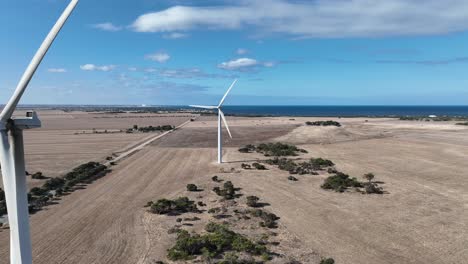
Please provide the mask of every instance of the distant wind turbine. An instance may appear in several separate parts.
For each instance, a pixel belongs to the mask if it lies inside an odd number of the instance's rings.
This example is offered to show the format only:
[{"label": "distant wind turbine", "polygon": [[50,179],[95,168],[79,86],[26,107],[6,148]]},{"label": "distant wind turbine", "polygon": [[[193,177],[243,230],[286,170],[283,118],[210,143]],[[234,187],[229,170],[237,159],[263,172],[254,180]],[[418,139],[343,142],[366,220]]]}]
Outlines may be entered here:
[{"label": "distant wind turbine", "polygon": [[214,106],[194,105],[190,105],[190,107],[206,109],[217,109],[218,113],[218,163],[221,164],[222,162],[222,126],[221,119],[222,119],[225,125],[227,131],[230,137],[232,138],[232,136],[230,130],[223,112],[222,112],[221,108],[227,96],[238,80],[236,79],[231,85],[225,94],[218,105],[219,106]]},{"label": "distant wind turbine", "polygon": [[42,125],[35,112],[27,112],[26,117],[20,118],[12,118],[13,113],[17,106],[24,92],[37,69],[56,37],[78,3],[78,0],[72,0],[69,4],[47,36],[38,50],[21,78],[13,95],[4,108],[0,115],[0,160],[6,201],[8,213],[8,218],[10,229],[10,263],[19,264],[32,264],[32,250],[30,236],[29,217],[27,191],[24,156],[23,129],[37,128]]}]

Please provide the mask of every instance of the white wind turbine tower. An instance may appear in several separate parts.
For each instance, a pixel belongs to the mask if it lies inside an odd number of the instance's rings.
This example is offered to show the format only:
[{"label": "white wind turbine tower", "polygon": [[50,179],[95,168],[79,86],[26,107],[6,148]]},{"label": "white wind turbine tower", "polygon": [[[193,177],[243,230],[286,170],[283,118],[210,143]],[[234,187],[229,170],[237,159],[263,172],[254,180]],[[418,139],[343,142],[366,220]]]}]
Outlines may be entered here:
[{"label": "white wind turbine tower", "polygon": [[223,97],[218,105],[219,106],[214,106],[194,105],[190,105],[190,107],[200,108],[207,109],[217,109],[218,113],[218,163],[221,164],[222,162],[222,126],[221,119],[222,119],[224,123],[228,133],[231,138],[232,138],[232,136],[230,131],[225,117],[223,111],[222,113],[221,107],[225,100],[227,96],[238,80],[236,79],[231,85]]},{"label": "white wind turbine tower", "polygon": [[72,0],[49,33],[38,50],[21,78],[13,95],[4,108],[0,115],[0,160],[10,229],[10,263],[19,264],[28,264],[32,263],[32,251],[29,224],[29,217],[25,169],[24,154],[23,135],[22,130],[25,129],[41,127],[41,123],[35,112],[28,112],[24,118],[12,118],[13,113],[30,81],[42,60],[56,37],[77,4],[79,0]]}]

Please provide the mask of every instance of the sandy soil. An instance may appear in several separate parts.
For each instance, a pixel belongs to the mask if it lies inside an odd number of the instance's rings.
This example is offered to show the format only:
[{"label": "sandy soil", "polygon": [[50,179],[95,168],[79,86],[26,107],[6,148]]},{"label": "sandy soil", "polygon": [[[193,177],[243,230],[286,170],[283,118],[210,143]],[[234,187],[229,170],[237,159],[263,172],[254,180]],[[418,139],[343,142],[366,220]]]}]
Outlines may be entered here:
[{"label": "sandy soil", "polygon": [[[232,167],[239,171],[241,163],[265,158],[257,154],[241,154],[237,150],[242,144],[263,141],[284,141],[299,144],[310,152],[301,158],[320,157],[332,159],[340,170],[358,178],[366,172],[374,172],[387,193],[383,195],[364,195],[356,193],[335,193],[322,190],[320,186],[325,176],[298,176],[299,182],[287,181],[288,174],[270,166],[268,171],[243,171],[231,174],[218,174],[220,167],[214,163],[216,152],[215,145],[216,121],[214,117],[205,117],[171,134],[118,164],[110,174],[87,187],[63,198],[59,203],[32,216],[31,221],[35,263],[147,263],[164,258],[167,248],[173,243],[174,237],[167,234],[167,228],[174,225],[174,218],[148,214],[143,206],[147,201],[159,198],[186,195],[185,188],[186,183],[196,183],[207,189],[211,188],[210,176],[216,174],[242,188],[243,194],[254,194],[271,205],[266,208],[279,216],[281,239],[278,251],[283,253],[288,246],[292,255],[306,263],[317,263],[316,254],[333,258],[339,263],[464,263],[468,257],[468,181],[466,177],[468,150],[468,129],[449,122],[435,123],[381,119],[343,118],[339,120],[344,126],[340,128],[321,128],[300,126],[307,120],[313,121],[319,118],[228,118],[236,141],[230,141],[225,150],[227,163],[220,166],[227,170]],[[0,231],[0,260],[8,260],[8,231]],[[206,192],[197,200],[212,201],[212,194]]]}]

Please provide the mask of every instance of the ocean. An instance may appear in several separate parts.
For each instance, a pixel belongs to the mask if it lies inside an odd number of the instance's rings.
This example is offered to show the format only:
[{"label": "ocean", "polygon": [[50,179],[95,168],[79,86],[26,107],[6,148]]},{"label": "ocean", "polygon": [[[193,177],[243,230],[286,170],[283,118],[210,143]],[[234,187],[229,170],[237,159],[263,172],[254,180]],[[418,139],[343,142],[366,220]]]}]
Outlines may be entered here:
[{"label": "ocean", "polygon": [[468,106],[223,106],[223,113],[230,115],[249,115],[272,116],[310,116],[323,117],[330,116],[353,117],[365,116],[366,117],[405,116],[427,116],[431,115],[442,116],[461,116],[468,117]]},{"label": "ocean", "polygon": [[[222,109],[225,114],[230,115],[269,116],[308,116],[325,117],[329,116],[348,117],[365,117],[416,116],[421,117],[430,115],[456,117],[468,117],[468,106],[345,106],[341,105],[337,106],[301,106],[297,105],[291,106],[254,106],[250,105],[242,106],[225,105]],[[57,109],[80,110],[92,110],[111,111],[115,110],[130,111],[150,111],[192,109],[191,107],[180,105],[170,105],[165,106],[159,105],[144,106],[118,105],[21,105],[20,108],[31,109]]]}]

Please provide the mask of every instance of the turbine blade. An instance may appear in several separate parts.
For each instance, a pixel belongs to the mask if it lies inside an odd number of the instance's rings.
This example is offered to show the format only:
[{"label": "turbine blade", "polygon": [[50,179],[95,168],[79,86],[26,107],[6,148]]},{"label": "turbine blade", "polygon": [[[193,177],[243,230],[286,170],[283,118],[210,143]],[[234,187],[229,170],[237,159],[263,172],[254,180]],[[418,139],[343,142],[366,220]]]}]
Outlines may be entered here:
[{"label": "turbine blade", "polygon": [[227,121],[225,117],[223,112],[219,109],[219,113],[224,123],[230,137],[232,140],[232,136],[228,126]]},{"label": "turbine blade", "polygon": [[196,108],[211,109],[217,109],[217,106],[212,106],[196,105],[188,105],[191,107]]},{"label": "turbine blade", "polygon": [[28,66],[20,80],[13,95],[8,102],[0,115],[0,122],[6,122],[12,115],[16,107],[29,83],[38,67],[58,34],[76,6],[79,0],[72,0],[64,11],[43,42]]},{"label": "turbine blade", "polygon": [[236,83],[237,81],[237,79],[235,79],[225,94],[221,100],[218,106],[219,107],[221,107],[225,100],[227,96]]}]

